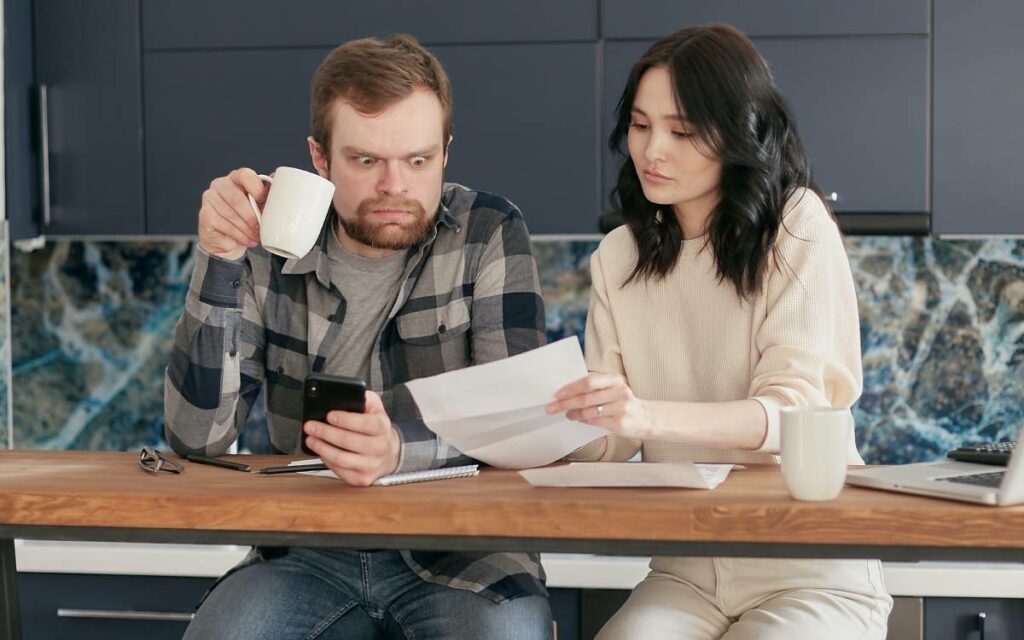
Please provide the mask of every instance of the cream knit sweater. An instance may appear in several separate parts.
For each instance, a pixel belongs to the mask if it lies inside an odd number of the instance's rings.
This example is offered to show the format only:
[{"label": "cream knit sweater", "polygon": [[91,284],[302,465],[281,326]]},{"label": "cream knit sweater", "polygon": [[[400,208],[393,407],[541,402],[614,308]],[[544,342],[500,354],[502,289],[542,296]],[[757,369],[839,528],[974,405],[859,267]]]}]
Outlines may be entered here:
[{"label": "cream knit sweater", "polygon": [[[762,291],[747,303],[739,299],[731,283],[718,281],[711,249],[702,237],[685,241],[677,267],[665,278],[621,286],[636,264],[636,246],[629,228],[622,226],[607,235],[591,258],[592,290],[586,328],[585,355],[590,371],[623,373],[637,398],[664,401],[713,402],[754,399],[764,407],[768,423],[766,439],[757,451],[716,449],[677,441],[642,441],[644,461],[776,462],[779,448],[779,407],[791,405],[850,406],[860,395],[862,378],[857,298],[841,235],[820,199],[813,192],[800,190],[787,203],[777,245],[783,260],[770,259]],[[628,460],[642,443],[612,436],[589,444],[570,457],[574,460]],[[848,456],[851,464],[862,463],[852,437]]]}]

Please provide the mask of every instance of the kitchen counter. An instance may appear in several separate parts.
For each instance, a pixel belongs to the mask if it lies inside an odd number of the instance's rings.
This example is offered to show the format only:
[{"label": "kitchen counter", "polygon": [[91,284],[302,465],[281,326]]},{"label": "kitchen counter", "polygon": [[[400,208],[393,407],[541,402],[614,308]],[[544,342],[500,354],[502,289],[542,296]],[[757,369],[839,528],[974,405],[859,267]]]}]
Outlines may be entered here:
[{"label": "kitchen counter", "polygon": [[[19,572],[140,575],[192,577],[217,577],[240,560],[249,548],[235,546],[158,544],[138,544],[16,540],[17,566]],[[893,596],[1024,598],[1024,564],[932,562],[907,563],[887,562],[884,566],[886,585]],[[556,588],[630,589],[647,574],[647,558],[600,556],[585,554],[543,554],[543,563],[548,575],[548,587]]]}]

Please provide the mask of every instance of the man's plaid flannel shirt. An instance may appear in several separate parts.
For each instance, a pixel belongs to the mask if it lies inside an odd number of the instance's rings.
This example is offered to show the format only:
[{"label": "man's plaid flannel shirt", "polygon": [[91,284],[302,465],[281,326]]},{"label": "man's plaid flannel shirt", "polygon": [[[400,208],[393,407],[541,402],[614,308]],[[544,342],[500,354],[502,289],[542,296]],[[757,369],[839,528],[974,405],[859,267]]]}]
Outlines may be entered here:
[{"label": "man's plaid flannel shirt", "polygon": [[[259,392],[265,386],[270,439],[277,451],[299,454],[303,382],[309,371],[322,372],[326,352],[339,333],[346,314],[346,301],[330,282],[327,250],[332,219],[330,215],[315,247],[302,259],[285,260],[258,247],[234,262],[199,253],[182,317],[175,328],[174,347],[165,382],[165,427],[167,440],[177,453],[223,454],[237,437]],[[529,236],[520,211],[504,198],[446,183],[432,234],[423,245],[411,248],[403,283],[396,302],[374,346],[368,387],[378,392],[403,443],[397,472],[466,464],[470,459],[440,439],[424,425],[403,382],[506,357],[540,347],[545,341],[545,316]],[[425,580],[472,591],[498,602],[525,595],[547,594],[538,554],[402,551],[407,564]]]}]

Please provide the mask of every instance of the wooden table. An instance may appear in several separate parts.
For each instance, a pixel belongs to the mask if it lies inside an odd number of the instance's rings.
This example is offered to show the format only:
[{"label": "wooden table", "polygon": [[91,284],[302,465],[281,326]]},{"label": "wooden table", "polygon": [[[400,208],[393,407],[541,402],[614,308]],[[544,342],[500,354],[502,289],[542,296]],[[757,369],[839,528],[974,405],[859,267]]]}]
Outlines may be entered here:
[{"label": "wooden table", "polygon": [[[836,501],[820,503],[794,501],[786,493],[778,466],[751,467],[734,473],[715,491],[660,489],[536,488],[512,471],[486,469],[477,477],[389,487],[351,488],[334,479],[293,475],[263,476],[185,462],[183,474],[148,474],[138,467],[135,453],[40,451],[0,451],[0,577],[4,596],[0,638],[20,637],[13,538],[61,540],[327,546],[452,550],[535,551],[638,555],[708,555],[774,557],[873,557],[892,560],[1024,561],[1024,507],[998,508],[848,487]],[[276,456],[246,456],[258,466],[277,465],[288,459]]]}]

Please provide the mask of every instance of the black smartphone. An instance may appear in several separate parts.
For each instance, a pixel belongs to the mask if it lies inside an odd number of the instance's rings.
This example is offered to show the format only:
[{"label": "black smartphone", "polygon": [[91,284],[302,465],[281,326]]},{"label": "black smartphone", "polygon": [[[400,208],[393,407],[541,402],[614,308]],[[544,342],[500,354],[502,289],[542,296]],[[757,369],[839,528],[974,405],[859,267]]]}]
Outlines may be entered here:
[{"label": "black smartphone", "polygon": [[[334,410],[339,410],[360,413],[365,412],[365,399],[366,385],[364,381],[357,378],[316,373],[311,373],[305,378],[303,400],[303,423],[309,420],[326,422],[327,413]],[[301,445],[304,452],[311,455],[317,455],[307,447],[305,433],[301,434]]]}]

